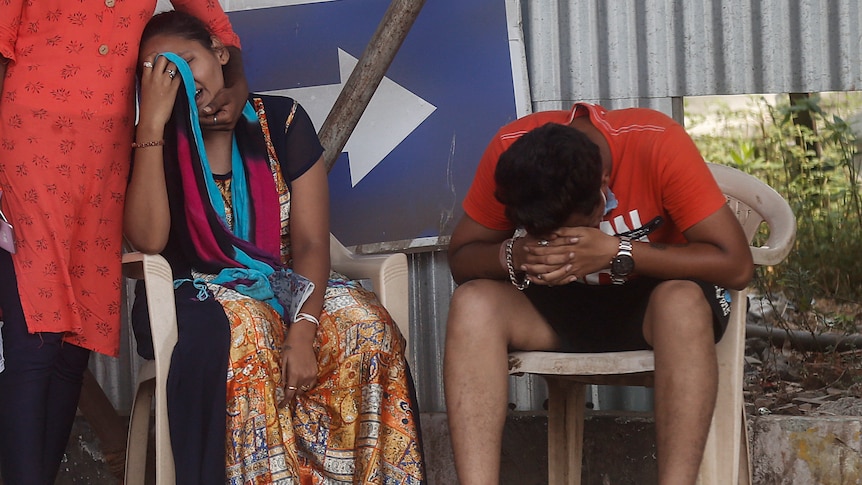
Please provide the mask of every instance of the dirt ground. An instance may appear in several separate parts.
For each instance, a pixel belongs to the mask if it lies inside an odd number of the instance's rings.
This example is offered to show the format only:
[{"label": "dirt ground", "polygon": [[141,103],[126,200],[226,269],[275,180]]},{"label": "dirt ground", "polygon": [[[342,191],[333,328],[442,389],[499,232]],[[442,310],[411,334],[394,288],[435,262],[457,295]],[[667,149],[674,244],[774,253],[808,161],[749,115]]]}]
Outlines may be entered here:
[{"label": "dirt ground", "polygon": [[854,340],[862,341],[862,304],[827,301],[816,301],[802,310],[779,296],[768,299],[752,298],[748,318],[744,393],[746,402],[746,410],[749,414],[812,415],[847,415],[862,416],[862,345]]}]

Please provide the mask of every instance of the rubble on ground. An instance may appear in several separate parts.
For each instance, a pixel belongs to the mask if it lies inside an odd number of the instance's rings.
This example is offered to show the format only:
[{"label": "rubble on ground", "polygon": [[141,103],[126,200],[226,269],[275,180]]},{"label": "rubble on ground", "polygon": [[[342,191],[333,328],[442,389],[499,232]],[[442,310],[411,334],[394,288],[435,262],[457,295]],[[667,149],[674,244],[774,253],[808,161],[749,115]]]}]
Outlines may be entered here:
[{"label": "rubble on ground", "polygon": [[[747,415],[843,415],[862,416],[862,348],[856,348],[855,342],[862,333],[862,304],[839,304],[827,301],[813,302],[805,312],[780,295],[769,298],[754,296],[749,299],[748,326],[757,330],[768,328],[767,336],[750,337],[746,339],[744,378],[744,392]],[[835,346],[834,342],[848,342],[852,345]],[[790,330],[795,337],[788,337],[786,330]],[[754,333],[765,333],[748,331],[749,336]]]}]

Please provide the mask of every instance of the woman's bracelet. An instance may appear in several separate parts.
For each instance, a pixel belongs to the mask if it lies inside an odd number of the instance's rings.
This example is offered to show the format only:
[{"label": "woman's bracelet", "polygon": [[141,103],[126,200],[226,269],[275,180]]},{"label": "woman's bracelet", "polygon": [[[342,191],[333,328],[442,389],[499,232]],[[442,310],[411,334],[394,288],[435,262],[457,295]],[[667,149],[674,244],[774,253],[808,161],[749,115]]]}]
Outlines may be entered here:
[{"label": "woman's bracelet", "polygon": [[514,242],[522,236],[516,236],[505,241],[505,255],[506,265],[510,281],[517,289],[522,291],[529,287],[531,282],[525,273],[519,280],[516,274],[513,261],[513,250]]},{"label": "woman's bracelet", "polygon": [[320,323],[318,319],[309,313],[299,312],[294,322],[295,323],[301,320],[304,320],[314,324],[315,326],[319,326]]},{"label": "woman's bracelet", "polygon": [[163,139],[158,140],[150,141],[140,143],[134,142],[130,145],[133,149],[150,147],[163,146],[165,143]]}]

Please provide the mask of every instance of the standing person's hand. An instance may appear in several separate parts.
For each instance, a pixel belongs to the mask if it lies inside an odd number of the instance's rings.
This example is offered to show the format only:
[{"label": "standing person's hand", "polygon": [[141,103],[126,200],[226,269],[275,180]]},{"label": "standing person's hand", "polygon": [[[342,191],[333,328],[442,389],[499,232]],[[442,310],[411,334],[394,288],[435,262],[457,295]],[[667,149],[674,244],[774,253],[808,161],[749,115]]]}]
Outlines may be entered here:
[{"label": "standing person's hand", "polygon": [[218,91],[210,102],[200,110],[199,114],[202,126],[211,129],[229,131],[233,129],[241,114],[249,95],[248,84],[242,69],[241,53],[239,49],[229,46],[225,48],[230,52],[229,63],[224,67],[225,81],[225,87]]},{"label": "standing person's hand", "polygon": [[227,131],[232,131],[240,116],[243,108],[248,98],[248,92],[247,88],[236,86],[226,87],[218,91],[210,103],[201,109],[199,114],[201,126],[208,129]]}]

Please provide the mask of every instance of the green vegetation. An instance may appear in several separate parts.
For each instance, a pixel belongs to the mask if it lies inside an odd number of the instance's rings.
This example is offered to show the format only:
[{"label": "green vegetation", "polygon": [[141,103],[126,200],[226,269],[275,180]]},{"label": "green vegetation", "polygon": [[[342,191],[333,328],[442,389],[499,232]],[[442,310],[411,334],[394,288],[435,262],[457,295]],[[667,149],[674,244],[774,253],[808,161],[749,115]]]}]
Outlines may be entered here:
[{"label": "green vegetation", "polygon": [[[784,294],[802,313],[811,316],[796,324],[815,334],[829,331],[855,334],[862,305],[862,194],[860,184],[859,164],[862,154],[857,155],[857,136],[852,132],[849,120],[862,111],[862,93],[826,93],[804,98],[791,105],[788,96],[778,96],[773,104],[763,97],[748,97],[748,108],[733,110],[723,103],[712,104],[706,113],[687,116],[687,126],[706,160],[735,167],[756,176],[777,190],[790,204],[796,216],[798,227],[795,248],[782,265],[758,269],[756,284],[760,292],[767,295]],[[832,303],[828,312],[814,305],[825,299]],[[862,132],[862,122],[856,130]],[[808,115],[811,123],[805,126]]]}]

